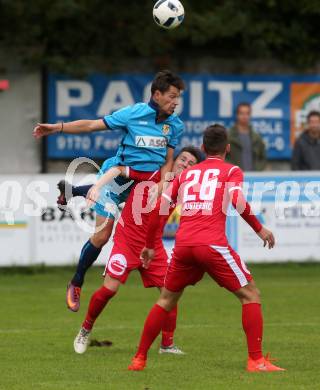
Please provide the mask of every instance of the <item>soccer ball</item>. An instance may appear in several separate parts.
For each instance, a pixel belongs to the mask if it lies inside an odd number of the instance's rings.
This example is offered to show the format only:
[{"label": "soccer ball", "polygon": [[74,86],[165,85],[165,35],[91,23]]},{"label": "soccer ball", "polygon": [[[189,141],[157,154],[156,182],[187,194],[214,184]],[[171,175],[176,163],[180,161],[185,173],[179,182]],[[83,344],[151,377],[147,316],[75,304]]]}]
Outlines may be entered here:
[{"label": "soccer ball", "polygon": [[179,0],[158,0],[154,6],[153,11],[153,17],[156,24],[163,28],[168,29],[172,29],[178,27],[182,22],[184,18],[184,8]]}]

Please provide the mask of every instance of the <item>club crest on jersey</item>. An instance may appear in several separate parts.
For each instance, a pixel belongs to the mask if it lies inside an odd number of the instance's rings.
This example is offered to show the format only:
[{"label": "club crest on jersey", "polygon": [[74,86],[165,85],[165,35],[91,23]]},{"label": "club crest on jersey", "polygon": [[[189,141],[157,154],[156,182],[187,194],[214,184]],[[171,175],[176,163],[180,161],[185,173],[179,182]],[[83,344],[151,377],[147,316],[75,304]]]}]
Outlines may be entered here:
[{"label": "club crest on jersey", "polygon": [[164,124],[162,128],[163,135],[168,135],[170,130],[170,126],[168,124]]}]

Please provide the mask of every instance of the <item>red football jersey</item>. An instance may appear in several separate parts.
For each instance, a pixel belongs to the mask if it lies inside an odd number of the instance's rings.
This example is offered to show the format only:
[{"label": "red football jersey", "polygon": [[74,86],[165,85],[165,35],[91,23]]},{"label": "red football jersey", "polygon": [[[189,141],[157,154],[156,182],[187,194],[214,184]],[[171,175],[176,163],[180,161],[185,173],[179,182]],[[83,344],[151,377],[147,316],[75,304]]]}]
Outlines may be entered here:
[{"label": "red football jersey", "polygon": [[228,242],[225,232],[226,217],[228,206],[230,202],[229,191],[242,188],[243,174],[240,168],[226,162],[220,158],[216,157],[208,157],[206,160],[182,172],[179,177],[175,178],[171,186],[162,196],[172,202],[181,205],[181,214],[180,225],[176,235],[176,246],[189,246],[210,245],[227,246]]},{"label": "red football jersey", "polygon": [[[114,236],[114,240],[118,242],[124,242],[128,245],[133,247],[138,250],[141,250],[145,244],[150,214],[152,207],[147,205],[148,197],[148,192],[152,186],[160,181],[161,176],[160,171],[150,172],[141,172],[128,168],[126,175],[129,179],[137,181],[131,190],[116,227]],[[162,246],[162,227],[157,233],[157,245]],[[165,222],[164,220],[163,227]]]}]

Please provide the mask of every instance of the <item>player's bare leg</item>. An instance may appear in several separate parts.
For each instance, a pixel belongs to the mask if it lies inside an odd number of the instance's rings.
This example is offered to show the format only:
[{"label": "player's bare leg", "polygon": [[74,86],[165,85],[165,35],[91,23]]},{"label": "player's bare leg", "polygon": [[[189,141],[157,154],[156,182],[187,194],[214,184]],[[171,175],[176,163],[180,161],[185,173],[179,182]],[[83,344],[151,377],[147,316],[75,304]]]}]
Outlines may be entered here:
[{"label": "player's bare leg", "polygon": [[261,308],[260,293],[255,284],[254,281],[250,281],[247,285],[236,291],[235,294],[239,299],[242,304],[242,325],[247,338],[248,354],[247,371],[254,372],[279,371],[284,371],[284,369],[276,366],[271,363],[268,356],[264,357],[262,353],[263,320]]},{"label": "player's bare leg", "polygon": [[179,299],[183,292],[184,291],[176,292],[171,292],[164,287],[157,302],[150,311],[148,316],[145,322],[143,332],[140,341],[137,353],[136,354],[128,368],[130,370],[139,371],[143,370],[146,366],[147,356],[148,351],[153,342],[159,334],[167,318],[168,314],[177,304]]},{"label": "player's bare leg", "polygon": [[98,215],[96,217],[96,231],[83,247],[80,256],[76,272],[70,282],[68,283],[66,297],[67,306],[71,311],[78,312],[80,305],[80,300],[81,288],[83,284],[85,275],[87,271],[98,257],[102,248],[108,241],[111,235],[114,223],[114,219],[108,218]]},{"label": "player's bare leg", "polygon": [[121,284],[119,280],[113,278],[106,274],[104,281],[103,286],[98,289],[91,297],[86,316],[81,328],[79,332],[74,341],[74,348],[75,352],[81,354],[85,352],[89,344],[90,334],[92,330],[94,323],[105,307],[110,299],[116,294]]}]

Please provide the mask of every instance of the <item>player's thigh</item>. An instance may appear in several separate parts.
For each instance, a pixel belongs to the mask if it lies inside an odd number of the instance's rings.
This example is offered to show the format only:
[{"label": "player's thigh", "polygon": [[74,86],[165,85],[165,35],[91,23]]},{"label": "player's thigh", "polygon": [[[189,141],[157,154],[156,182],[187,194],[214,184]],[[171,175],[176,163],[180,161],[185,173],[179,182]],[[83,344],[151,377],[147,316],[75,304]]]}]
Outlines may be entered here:
[{"label": "player's thigh", "polygon": [[190,285],[194,285],[202,279],[204,272],[195,262],[191,247],[175,247],[173,251],[172,257],[168,266],[164,282],[164,287],[168,290],[174,292],[178,292],[183,290],[186,286]]},{"label": "player's thigh", "polygon": [[115,241],[113,246],[107,263],[105,268],[104,275],[109,275],[113,279],[117,279],[121,284],[125,283],[131,271],[138,268],[141,263],[138,252],[129,247],[125,241]]},{"label": "player's thigh", "polygon": [[96,222],[95,231],[90,240],[91,240],[92,244],[97,247],[100,248],[105,245],[108,241],[112,233],[114,223],[114,219],[106,218],[102,216],[98,215],[96,215]]},{"label": "player's thigh", "polygon": [[196,248],[195,252],[198,260],[202,265],[205,270],[220,286],[225,288],[232,292],[234,292],[247,285],[252,279],[250,272],[238,254],[229,246],[224,247],[220,246],[203,246]]}]

